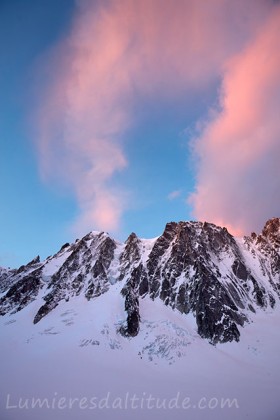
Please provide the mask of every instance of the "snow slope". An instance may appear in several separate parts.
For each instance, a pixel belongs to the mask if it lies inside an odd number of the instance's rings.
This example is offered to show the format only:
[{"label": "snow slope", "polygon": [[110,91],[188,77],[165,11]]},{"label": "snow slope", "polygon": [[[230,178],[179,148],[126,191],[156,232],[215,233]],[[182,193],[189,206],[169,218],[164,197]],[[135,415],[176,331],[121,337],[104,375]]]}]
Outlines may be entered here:
[{"label": "snow slope", "polygon": [[[163,305],[159,299],[153,302],[148,298],[141,300],[141,328],[138,336],[132,339],[125,338],[118,333],[118,329],[125,316],[123,306],[116,289],[123,287],[117,283],[105,294],[96,299],[88,301],[82,295],[74,301],[62,303],[36,325],[32,324],[33,315],[40,306],[40,298],[18,313],[0,318],[1,338],[0,350],[1,354],[0,368],[1,384],[0,418],[4,420],[57,420],[96,419],[105,420],[118,419],[131,420],[154,419],[195,420],[212,419],[219,420],[226,419],[278,420],[280,411],[279,393],[280,385],[280,368],[278,358],[280,347],[279,323],[280,319],[280,308],[267,312],[260,310],[255,316],[255,322],[242,328],[241,341],[213,346],[197,335],[193,314],[183,317],[179,312]],[[43,407],[32,408],[32,399],[40,398]],[[227,404],[227,399],[232,403],[231,409]],[[30,408],[19,408],[23,404]]]}]

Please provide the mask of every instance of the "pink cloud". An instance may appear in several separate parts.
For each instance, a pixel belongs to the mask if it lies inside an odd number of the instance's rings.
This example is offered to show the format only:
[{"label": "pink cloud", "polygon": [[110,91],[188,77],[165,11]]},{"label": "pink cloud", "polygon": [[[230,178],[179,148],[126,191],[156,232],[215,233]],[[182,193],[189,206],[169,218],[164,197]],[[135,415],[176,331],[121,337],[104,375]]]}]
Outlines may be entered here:
[{"label": "pink cloud", "polygon": [[168,199],[169,200],[173,200],[181,196],[182,192],[181,190],[173,190],[175,191],[170,192],[167,197]]},{"label": "pink cloud", "polygon": [[[40,159],[40,166],[43,178],[62,181],[72,189],[77,199],[81,213],[76,223],[80,230],[98,229],[116,230],[120,225],[122,215],[128,205],[127,193],[113,183],[116,173],[125,169],[128,165],[124,150],[124,134],[137,118],[132,111],[136,101],[154,98],[174,101],[179,96],[202,90],[221,75],[225,61],[235,53],[251,38],[270,9],[272,3],[261,0],[248,1],[244,7],[244,1],[216,0],[210,2],[177,0],[175,5],[173,0],[163,0],[120,1],[114,0],[106,2],[77,1],[78,10],[69,35],[59,43],[44,61],[44,73],[49,79],[41,89],[37,114],[38,127],[36,141]],[[200,206],[197,197],[196,210]]]},{"label": "pink cloud", "polygon": [[279,117],[280,101],[280,51],[279,47],[280,31],[280,7],[278,6],[260,29],[254,40],[250,43],[246,49],[228,61],[223,81],[220,99],[220,109],[206,122],[202,131],[196,140],[194,146],[199,159],[196,191],[191,198],[194,208],[195,215],[198,219],[207,220],[227,226],[236,233],[248,233],[252,230],[261,229],[266,219],[279,214],[280,202],[279,194],[280,188],[280,121]]}]

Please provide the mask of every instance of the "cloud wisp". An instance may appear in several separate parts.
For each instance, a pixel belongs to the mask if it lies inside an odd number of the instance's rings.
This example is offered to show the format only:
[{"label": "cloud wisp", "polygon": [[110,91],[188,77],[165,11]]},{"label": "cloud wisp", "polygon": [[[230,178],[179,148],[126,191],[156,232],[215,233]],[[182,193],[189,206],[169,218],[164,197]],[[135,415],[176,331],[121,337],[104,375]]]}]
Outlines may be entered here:
[{"label": "cloud wisp", "polygon": [[[123,213],[129,206],[128,194],[115,180],[116,175],[128,167],[124,141],[126,130],[138,119],[133,110],[137,101],[168,100],[196,92],[203,93],[203,88],[216,81],[224,71],[224,64],[251,38],[268,12],[270,2],[260,0],[248,1],[244,7],[244,1],[216,0],[210,2],[177,0],[174,8],[174,0],[149,0],[133,1],[129,0],[98,2],[85,0],[77,2],[77,13],[69,35],[56,46],[45,62],[49,79],[39,95],[36,142],[39,153],[41,172],[46,179],[63,180],[73,192],[81,210],[75,225],[80,234],[90,229],[117,230],[120,226]],[[204,175],[207,171],[202,164],[199,171],[197,192],[194,198],[196,215],[202,215],[203,192],[209,188],[204,181]],[[206,130],[199,142],[199,152],[202,160],[207,153]],[[224,83],[224,91],[231,89],[231,80],[238,76],[228,71]],[[232,63],[232,69],[238,68],[241,58]]]},{"label": "cloud wisp", "polygon": [[175,190],[171,192],[170,192],[167,197],[168,199],[168,200],[172,201],[178,198],[182,195],[182,191],[180,190]]},{"label": "cloud wisp", "polygon": [[195,214],[198,219],[211,221],[218,224],[227,226],[237,234],[249,233],[253,230],[261,229],[266,219],[279,214],[280,202],[279,194],[280,188],[280,121],[279,117],[280,101],[280,51],[279,47],[280,31],[280,8],[278,5],[273,11],[267,21],[260,29],[254,40],[240,53],[228,61],[221,89],[219,110],[212,113],[209,121],[205,123],[202,132],[195,140],[194,147],[199,159],[196,191],[191,198]]}]

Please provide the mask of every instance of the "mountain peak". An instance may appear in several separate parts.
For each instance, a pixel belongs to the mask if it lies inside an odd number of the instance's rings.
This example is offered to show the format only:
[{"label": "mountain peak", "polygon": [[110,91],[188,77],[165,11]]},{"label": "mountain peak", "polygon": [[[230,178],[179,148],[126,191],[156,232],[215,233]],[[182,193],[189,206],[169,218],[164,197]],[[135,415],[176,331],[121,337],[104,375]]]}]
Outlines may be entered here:
[{"label": "mountain peak", "polygon": [[270,219],[269,219],[266,223],[262,231],[262,235],[268,238],[269,239],[274,239],[278,237],[280,237],[280,218],[275,217]]},{"label": "mountain peak", "polygon": [[[21,311],[24,307],[34,304],[34,323],[38,323],[59,305],[63,302],[74,301],[79,295],[92,302],[112,290],[119,295],[120,303],[126,316],[122,323],[121,333],[125,336],[136,336],[141,328],[141,299],[157,300],[183,316],[191,314],[196,318],[197,332],[212,343],[232,341],[240,339],[240,327],[250,320],[257,309],[273,308],[279,298],[279,289],[280,257],[278,252],[280,225],[280,218],[273,218],[266,223],[261,235],[249,238],[235,239],[226,229],[207,222],[192,221],[168,222],[161,236],[150,240],[138,238],[133,232],[124,243],[117,242],[106,233],[93,231],[74,243],[62,246],[59,252],[41,262],[38,257],[18,270],[0,270],[0,316]],[[37,296],[43,296],[43,305],[41,300]]]}]

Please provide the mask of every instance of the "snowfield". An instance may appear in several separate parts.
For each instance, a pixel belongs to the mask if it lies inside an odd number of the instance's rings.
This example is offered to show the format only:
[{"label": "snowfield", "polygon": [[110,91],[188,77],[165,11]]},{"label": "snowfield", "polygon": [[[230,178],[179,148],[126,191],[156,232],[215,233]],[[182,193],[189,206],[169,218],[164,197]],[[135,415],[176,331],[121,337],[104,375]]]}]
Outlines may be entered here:
[{"label": "snowfield", "polygon": [[254,317],[254,322],[241,329],[241,341],[213,346],[197,334],[193,315],[182,316],[179,312],[163,305],[160,300],[152,302],[149,297],[140,300],[141,318],[140,332],[136,338],[125,338],[117,332],[126,318],[121,295],[116,291],[122,288],[122,283],[115,283],[106,294],[90,301],[81,296],[71,301],[62,303],[36,325],[32,321],[42,302],[38,299],[18,313],[0,317],[1,339],[1,361],[0,365],[1,385],[0,418],[4,420],[66,420],[86,419],[109,420],[113,419],[134,420],[146,419],[201,420],[247,419],[252,420],[278,420],[280,412],[280,366],[279,362],[280,342],[280,304],[273,310],[267,311],[260,310]]}]

